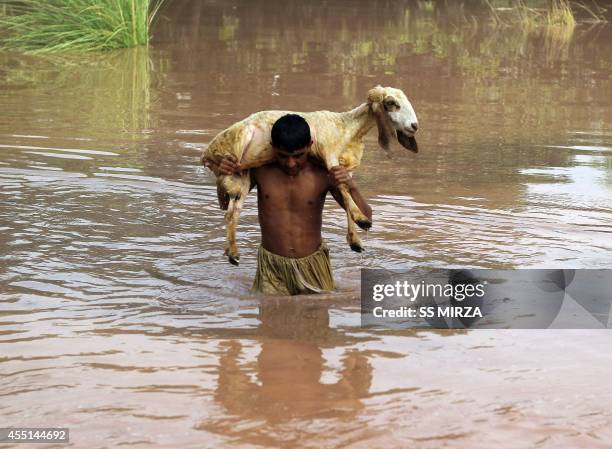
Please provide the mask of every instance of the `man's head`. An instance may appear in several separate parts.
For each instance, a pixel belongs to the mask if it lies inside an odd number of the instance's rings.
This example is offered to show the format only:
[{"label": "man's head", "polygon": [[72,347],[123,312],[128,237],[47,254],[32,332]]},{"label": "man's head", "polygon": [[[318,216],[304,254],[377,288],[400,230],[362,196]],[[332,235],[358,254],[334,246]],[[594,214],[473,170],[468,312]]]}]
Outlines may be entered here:
[{"label": "man's head", "polygon": [[304,118],[296,114],[287,114],[276,121],[273,126],[271,131],[272,145],[275,151],[276,160],[278,164],[284,172],[290,175],[296,175],[307,161],[308,154],[312,143],[309,125]]}]

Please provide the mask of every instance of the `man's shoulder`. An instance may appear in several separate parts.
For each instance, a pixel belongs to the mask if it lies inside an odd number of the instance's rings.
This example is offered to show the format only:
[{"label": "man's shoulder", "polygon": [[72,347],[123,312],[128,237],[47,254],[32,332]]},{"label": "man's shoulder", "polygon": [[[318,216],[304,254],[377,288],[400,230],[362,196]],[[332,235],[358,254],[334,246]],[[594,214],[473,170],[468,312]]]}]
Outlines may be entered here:
[{"label": "man's shoulder", "polygon": [[324,163],[319,159],[313,156],[309,155],[307,160],[310,166],[314,169],[320,172],[325,173],[328,171]]},{"label": "man's shoulder", "polygon": [[305,171],[317,176],[327,176],[328,172],[325,167],[325,166],[319,163],[312,160],[313,159],[308,159],[305,166]]},{"label": "man's shoulder", "polygon": [[328,170],[323,166],[318,164],[314,164],[310,163],[308,170],[309,174],[303,178],[303,181],[309,184],[318,191],[323,192],[328,192],[332,190],[332,185],[329,176]]},{"label": "man's shoulder", "polygon": [[254,168],[251,169],[251,176],[255,178],[255,179],[259,176],[260,176],[264,175],[268,173],[275,172],[279,169],[277,165],[275,163],[272,163],[264,165]]},{"label": "man's shoulder", "polygon": [[272,163],[268,163],[270,164],[267,164],[256,167],[250,169],[251,175],[260,173],[268,171],[271,167],[271,165],[276,165]]},{"label": "man's shoulder", "polygon": [[[277,183],[290,182],[295,182],[295,178],[287,176],[279,166],[275,163],[271,163],[255,168],[251,169],[251,176],[254,181],[259,182],[268,179],[275,184]],[[298,182],[305,182],[321,184],[327,184],[329,181],[327,169],[322,165],[313,163],[309,160],[302,169],[302,176],[298,177]]]},{"label": "man's shoulder", "polygon": [[327,169],[323,165],[312,163],[309,159],[307,167],[307,172],[311,174],[312,177],[321,182],[326,183],[329,181]]},{"label": "man's shoulder", "polygon": [[252,168],[250,173],[251,177],[251,182],[255,185],[262,187],[265,185],[270,186],[278,183],[282,173],[278,165],[274,163],[270,163],[256,168]]}]

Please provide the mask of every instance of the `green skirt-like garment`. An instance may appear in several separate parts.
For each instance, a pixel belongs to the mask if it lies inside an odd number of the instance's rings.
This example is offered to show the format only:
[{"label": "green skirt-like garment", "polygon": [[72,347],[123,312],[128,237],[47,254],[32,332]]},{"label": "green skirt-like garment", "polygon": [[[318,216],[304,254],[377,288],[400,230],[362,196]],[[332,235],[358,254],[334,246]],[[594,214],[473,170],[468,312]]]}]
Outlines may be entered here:
[{"label": "green skirt-like garment", "polygon": [[283,257],[272,253],[260,246],[257,259],[257,271],[251,291],[274,295],[291,295],[317,293],[334,289],[335,285],[331,269],[328,246],[323,241],[318,250],[309,256],[298,258]]}]

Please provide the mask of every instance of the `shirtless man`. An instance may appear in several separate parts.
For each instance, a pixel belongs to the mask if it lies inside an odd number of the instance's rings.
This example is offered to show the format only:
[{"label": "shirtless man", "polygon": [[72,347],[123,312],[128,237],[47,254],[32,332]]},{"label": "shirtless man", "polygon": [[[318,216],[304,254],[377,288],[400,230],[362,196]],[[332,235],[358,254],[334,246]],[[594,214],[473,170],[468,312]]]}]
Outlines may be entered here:
[{"label": "shirtless man", "polygon": [[[300,115],[288,114],[277,120],[273,126],[271,136],[276,158],[273,163],[251,170],[252,185],[257,185],[258,195],[258,214],[262,240],[258,255],[258,267],[252,291],[270,294],[291,294],[312,293],[335,288],[327,247],[322,238],[322,213],[327,193],[330,192],[341,207],[346,208],[337,186],[344,183],[349,187],[350,194],[359,208],[372,220],[372,210],[360,193],[350,174],[344,167],[336,166],[330,172],[307,156],[312,143],[309,125]],[[222,159],[218,170],[220,174],[231,175],[241,170],[235,155]]]}]

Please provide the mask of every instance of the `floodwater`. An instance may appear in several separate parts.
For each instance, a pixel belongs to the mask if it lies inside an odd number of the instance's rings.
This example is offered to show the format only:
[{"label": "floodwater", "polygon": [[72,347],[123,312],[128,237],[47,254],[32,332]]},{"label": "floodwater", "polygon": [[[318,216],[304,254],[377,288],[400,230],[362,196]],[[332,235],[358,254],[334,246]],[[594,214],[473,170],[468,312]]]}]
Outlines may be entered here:
[{"label": "floodwater", "polygon": [[[358,280],[360,267],[612,268],[612,26],[581,23],[573,30],[495,29],[460,6],[442,9],[433,2],[384,2],[176,1],[165,11],[151,48],[84,56],[28,56],[0,53],[0,414],[2,426],[69,427],[72,447],[265,448],[603,448],[612,445],[612,335],[606,330],[461,331],[396,331],[359,328]],[[420,123],[418,156],[397,148],[391,160],[377,148],[375,132],[368,136],[365,158],[355,178],[374,209],[374,228],[364,238],[366,253],[352,253],[344,241],[344,213],[330,200],[324,214],[324,228],[340,290],[328,296],[292,299],[249,296],[259,238],[254,194],[249,197],[238,230],[242,264],[235,268],[223,258],[224,229],[211,174],[198,165],[199,153],[218,131],[256,110],[346,110],[363,102],[368,89],[378,84],[402,88],[415,106]]]}]

